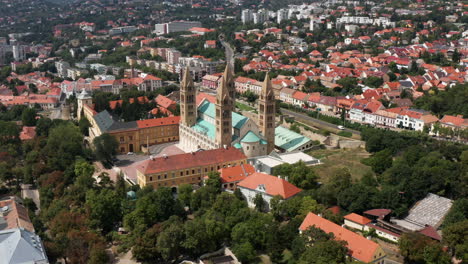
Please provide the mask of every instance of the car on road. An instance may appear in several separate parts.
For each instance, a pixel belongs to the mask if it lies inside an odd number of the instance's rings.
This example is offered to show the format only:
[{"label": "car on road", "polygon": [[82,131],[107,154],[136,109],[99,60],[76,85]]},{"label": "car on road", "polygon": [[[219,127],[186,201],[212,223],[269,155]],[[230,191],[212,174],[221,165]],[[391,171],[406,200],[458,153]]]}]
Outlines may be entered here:
[{"label": "car on road", "polygon": [[134,153],[132,152],[128,152],[127,155],[134,155]]},{"label": "car on road", "polygon": [[346,129],[342,126],[341,125],[337,126],[338,129],[342,130]]}]

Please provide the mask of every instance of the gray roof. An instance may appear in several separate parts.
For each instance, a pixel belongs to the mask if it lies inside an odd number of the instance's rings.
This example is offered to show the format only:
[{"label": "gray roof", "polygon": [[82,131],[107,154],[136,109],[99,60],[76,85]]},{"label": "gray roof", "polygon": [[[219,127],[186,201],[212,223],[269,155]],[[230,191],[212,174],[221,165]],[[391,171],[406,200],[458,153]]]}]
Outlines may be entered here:
[{"label": "gray roof", "polygon": [[119,122],[106,110],[103,111],[93,116],[94,119],[96,123],[99,127],[102,133],[103,132],[116,131],[121,130],[125,130],[137,128],[137,124],[136,121],[126,122]]},{"label": "gray roof", "polygon": [[430,193],[423,199],[419,201],[411,208],[407,217],[402,220],[395,220],[394,222],[399,225],[410,230],[415,231],[422,229],[427,225],[429,225],[437,229],[442,222],[445,216],[451,208],[453,201],[447,198],[443,197]]},{"label": "gray roof", "polygon": [[40,237],[35,234],[24,229],[20,229],[16,228],[2,231],[0,231],[0,264],[45,264],[49,263],[42,243]]}]

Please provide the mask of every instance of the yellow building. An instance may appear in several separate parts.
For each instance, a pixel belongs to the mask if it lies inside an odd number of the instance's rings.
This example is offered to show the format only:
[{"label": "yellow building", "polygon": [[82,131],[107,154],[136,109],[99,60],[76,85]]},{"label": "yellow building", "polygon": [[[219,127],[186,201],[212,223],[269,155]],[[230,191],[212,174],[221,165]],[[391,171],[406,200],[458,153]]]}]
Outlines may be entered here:
[{"label": "yellow building", "polygon": [[190,184],[201,184],[203,177],[210,172],[217,171],[222,168],[240,165],[246,163],[246,156],[239,150],[233,147],[214,149],[176,155],[153,158],[145,161],[137,167],[137,181],[141,188],[150,184],[154,189],[162,186],[171,187],[176,187],[181,184],[185,183]]}]

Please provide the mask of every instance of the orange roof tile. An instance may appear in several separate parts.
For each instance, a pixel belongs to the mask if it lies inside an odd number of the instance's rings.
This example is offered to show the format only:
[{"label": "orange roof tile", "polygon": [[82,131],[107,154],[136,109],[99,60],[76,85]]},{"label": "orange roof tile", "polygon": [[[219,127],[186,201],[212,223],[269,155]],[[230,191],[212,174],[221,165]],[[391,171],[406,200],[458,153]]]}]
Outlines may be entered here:
[{"label": "orange roof tile", "polygon": [[151,119],[141,120],[136,121],[139,128],[155,127],[159,126],[163,126],[170,125],[179,124],[180,120],[180,116],[174,116],[172,117],[167,117]]},{"label": "orange roof tile", "polygon": [[342,240],[347,242],[347,247],[351,256],[356,259],[367,263],[373,261],[374,252],[379,248],[378,244],[359,235],[334,223],[315,214],[309,213],[304,220],[301,225],[299,229],[304,232],[308,227],[314,226],[328,233],[332,232],[337,240]]},{"label": "orange roof tile", "polygon": [[253,190],[257,189],[258,185],[265,185],[265,191],[267,194],[272,196],[279,195],[284,199],[288,199],[288,198],[292,197],[302,191],[301,189],[288,182],[285,180],[268,174],[256,172],[239,183],[238,186]]},{"label": "orange roof tile", "polygon": [[255,169],[252,165],[248,164],[244,164],[240,165],[226,168],[222,168],[219,170],[222,184],[223,183],[238,182],[244,180],[247,176],[252,174],[255,173]]},{"label": "orange roof tile", "polygon": [[352,213],[345,216],[343,217],[346,219],[353,222],[363,225],[365,225],[371,222],[371,220],[363,216],[353,213]]},{"label": "orange roof tile", "polygon": [[219,164],[234,161],[245,160],[246,156],[239,150],[233,147],[225,148],[223,148],[190,153],[181,154],[164,157],[159,157],[152,160],[150,159],[143,162],[136,169],[145,174],[152,174],[161,172],[178,170],[211,165],[212,164]]}]

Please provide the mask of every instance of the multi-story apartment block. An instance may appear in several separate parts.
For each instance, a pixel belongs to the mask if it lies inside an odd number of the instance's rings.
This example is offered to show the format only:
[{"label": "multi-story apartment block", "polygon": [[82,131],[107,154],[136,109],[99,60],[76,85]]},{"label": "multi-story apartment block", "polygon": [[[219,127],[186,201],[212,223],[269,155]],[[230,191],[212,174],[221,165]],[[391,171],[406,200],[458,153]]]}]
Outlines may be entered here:
[{"label": "multi-story apartment block", "polygon": [[201,27],[202,26],[201,22],[197,21],[174,21],[169,23],[157,24],[155,26],[155,30],[154,32],[159,35],[167,34],[169,33],[187,31],[191,28],[197,27]]},{"label": "multi-story apartment block", "polygon": [[166,52],[166,59],[169,64],[174,64],[178,63],[179,59],[181,56],[182,55],[180,51],[178,51],[175,49],[167,49]]},{"label": "multi-story apartment block", "polygon": [[243,9],[241,15],[241,19],[243,24],[249,23],[253,21],[253,12],[249,9]]}]

